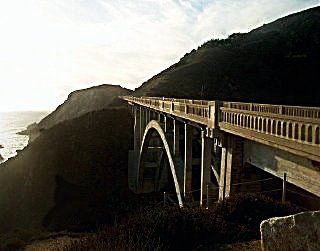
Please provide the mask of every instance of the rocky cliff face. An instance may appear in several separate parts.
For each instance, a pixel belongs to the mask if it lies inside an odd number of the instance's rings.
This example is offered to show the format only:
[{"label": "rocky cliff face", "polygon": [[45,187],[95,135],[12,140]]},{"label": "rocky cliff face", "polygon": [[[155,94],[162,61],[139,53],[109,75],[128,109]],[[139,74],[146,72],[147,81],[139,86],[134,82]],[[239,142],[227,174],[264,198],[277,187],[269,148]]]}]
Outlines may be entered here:
[{"label": "rocky cliff face", "polygon": [[114,108],[121,107],[123,103],[119,102],[118,97],[124,95],[129,95],[131,91],[122,87],[118,85],[111,85],[103,84],[105,85],[95,86],[87,89],[79,90],[73,92],[69,95],[67,100],[62,104],[53,112],[43,119],[38,125],[39,130],[47,129],[63,121],[79,117],[89,112],[94,111],[105,109],[110,108],[108,107]]}]

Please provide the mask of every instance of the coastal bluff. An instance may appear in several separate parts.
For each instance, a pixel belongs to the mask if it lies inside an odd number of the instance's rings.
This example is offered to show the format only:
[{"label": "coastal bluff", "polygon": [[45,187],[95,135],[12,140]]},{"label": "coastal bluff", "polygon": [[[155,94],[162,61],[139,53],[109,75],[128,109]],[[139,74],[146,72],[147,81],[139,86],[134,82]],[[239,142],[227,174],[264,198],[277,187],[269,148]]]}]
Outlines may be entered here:
[{"label": "coastal bluff", "polygon": [[37,229],[46,228],[52,230],[70,229],[75,231],[86,230],[97,223],[106,224],[113,221],[114,214],[117,214],[117,198],[125,199],[130,193],[127,187],[127,153],[132,141],[132,120],[130,112],[118,98],[119,95],[127,95],[132,92],[119,86],[104,85],[72,92],[67,100],[38,124],[33,124],[28,127],[30,133],[33,138],[25,148],[18,153],[18,155],[1,164],[0,173],[0,234],[15,229]]},{"label": "coastal bluff", "polygon": [[77,118],[87,113],[92,111],[96,111],[104,109],[116,109],[123,108],[125,104],[117,97],[124,95],[130,95],[132,91],[128,89],[123,88],[119,85],[102,84],[102,85],[95,86],[88,88],[74,91],[69,94],[67,99],[60,105],[54,111],[44,118],[37,124],[36,123],[29,125],[27,129],[19,133],[22,134],[30,135],[29,142],[34,141],[43,131],[48,129],[61,122],[72,119]]},{"label": "coastal bluff", "polygon": [[80,117],[62,122],[44,131],[15,157],[8,160],[0,165],[0,234],[15,229],[37,229],[46,228],[52,230],[69,229],[75,231],[86,231],[88,226],[94,226],[98,223],[104,223],[113,222],[113,215],[117,213],[117,198],[125,199],[129,192],[127,186],[127,153],[132,140],[131,133],[132,121],[128,109],[119,110],[107,109],[88,113]]}]

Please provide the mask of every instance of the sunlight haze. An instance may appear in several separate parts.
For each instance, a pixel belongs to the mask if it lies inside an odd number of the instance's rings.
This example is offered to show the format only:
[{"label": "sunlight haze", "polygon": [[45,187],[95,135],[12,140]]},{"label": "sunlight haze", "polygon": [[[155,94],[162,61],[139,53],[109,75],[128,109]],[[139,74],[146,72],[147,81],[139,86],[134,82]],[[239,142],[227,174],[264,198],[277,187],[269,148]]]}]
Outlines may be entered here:
[{"label": "sunlight haze", "polygon": [[121,0],[103,0],[69,1],[63,0],[0,0],[0,111],[31,110],[52,110],[64,101],[71,91],[101,84],[116,84],[127,88],[134,89],[153,76],[176,62],[186,53],[196,48],[206,41],[215,38],[224,38],[235,32],[245,32],[283,16],[315,6],[320,4],[320,0],[246,0],[242,1],[232,0],[203,0],[199,1],[193,0],[139,0],[135,1]]}]

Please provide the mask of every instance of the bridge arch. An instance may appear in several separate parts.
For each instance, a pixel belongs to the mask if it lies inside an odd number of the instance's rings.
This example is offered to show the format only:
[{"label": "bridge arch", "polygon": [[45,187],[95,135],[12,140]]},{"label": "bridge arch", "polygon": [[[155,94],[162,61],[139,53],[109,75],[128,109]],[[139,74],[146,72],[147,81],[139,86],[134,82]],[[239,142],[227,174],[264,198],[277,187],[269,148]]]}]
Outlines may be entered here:
[{"label": "bridge arch", "polygon": [[163,144],[164,149],[168,158],[170,168],[172,176],[174,183],[176,193],[179,205],[183,207],[183,203],[181,193],[181,189],[179,184],[175,166],[168,142],[165,135],[164,131],[158,121],[154,120],[151,120],[147,125],[144,132],[143,139],[141,143],[140,154],[139,152],[138,169],[137,182],[138,186],[139,186],[142,180],[142,167],[143,169],[142,160],[142,156],[148,146],[149,140],[152,132],[156,131],[160,137]]}]

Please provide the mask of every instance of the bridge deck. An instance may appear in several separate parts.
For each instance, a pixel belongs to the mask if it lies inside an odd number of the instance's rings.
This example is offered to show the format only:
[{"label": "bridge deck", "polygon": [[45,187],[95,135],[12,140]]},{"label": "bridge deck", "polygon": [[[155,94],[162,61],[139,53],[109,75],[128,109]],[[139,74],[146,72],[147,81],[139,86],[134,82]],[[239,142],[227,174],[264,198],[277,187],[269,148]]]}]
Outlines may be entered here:
[{"label": "bridge deck", "polygon": [[156,111],[171,115],[200,124],[212,129],[217,129],[255,141],[288,151],[301,156],[320,162],[320,108],[316,107],[311,107],[291,106],[233,102],[228,102],[201,100],[195,100],[153,97],[140,97],[124,96],[122,98],[132,104],[136,104]]}]

